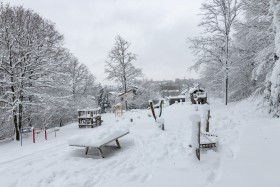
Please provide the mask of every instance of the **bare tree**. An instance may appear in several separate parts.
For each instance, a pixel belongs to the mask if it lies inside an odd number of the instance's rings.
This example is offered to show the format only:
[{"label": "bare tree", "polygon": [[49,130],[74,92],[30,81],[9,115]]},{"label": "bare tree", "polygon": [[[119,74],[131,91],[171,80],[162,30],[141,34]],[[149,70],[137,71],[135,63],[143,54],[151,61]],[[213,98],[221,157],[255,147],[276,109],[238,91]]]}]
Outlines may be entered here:
[{"label": "bare tree", "polygon": [[[106,73],[108,74],[107,79],[109,80],[113,80],[121,84],[124,91],[125,95],[127,94],[128,88],[133,80],[138,77],[142,76],[142,70],[138,68],[135,68],[132,63],[136,59],[136,55],[133,53],[129,52],[129,48],[131,44],[118,35],[115,39],[115,43],[112,49],[109,53],[108,58],[106,61],[105,72]],[[125,99],[126,110],[128,108],[127,101],[127,99]]]},{"label": "bare tree", "polygon": [[228,100],[228,80],[230,60],[230,37],[232,26],[235,21],[241,6],[238,0],[208,0],[202,4],[201,11],[202,11],[201,15],[203,16],[202,21],[199,26],[204,28],[204,34],[205,36],[197,38],[191,39],[192,47],[197,55],[202,55],[200,54],[207,53],[201,56],[204,58],[198,58],[195,68],[202,64],[207,64],[205,65],[210,66],[214,59],[215,64],[221,64],[221,68],[224,72],[225,96],[225,103],[227,106]]}]

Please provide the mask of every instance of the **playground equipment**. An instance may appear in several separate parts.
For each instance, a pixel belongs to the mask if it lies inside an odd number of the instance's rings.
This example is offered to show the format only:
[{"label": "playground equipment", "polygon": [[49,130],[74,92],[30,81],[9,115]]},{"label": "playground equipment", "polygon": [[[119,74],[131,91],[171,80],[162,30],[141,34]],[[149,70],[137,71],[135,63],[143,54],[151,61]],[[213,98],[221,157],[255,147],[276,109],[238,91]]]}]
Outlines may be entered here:
[{"label": "playground equipment", "polygon": [[192,104],[206,104],[207,102],[207,94],[204,89],[200,88],[199,85],[195,87],[190,89],[189,91],[190,97],[190,101],[191,99]]},{"label": "playground equipment", "polygon": [[123,107],[121,103],[117,103],[119,104],[114,105],[113,110],[116,118],[117,117],[122,117],[123,113]]},{"label": "playground equipment", "polygon": [[201,132],[201,118],[198,114],[194,114],[190,116],[190,120],[192,121],[192,144],[188,146],[192,147],[193,151],[196,155],[199,161],[200,159],[200,149],[203,148],[212,148],[217,147],[218,140],[218,136],[214,134],[209,133],[209,124],[210,112],[209,108],[205,108],[204,110],[208,112],[207,113],[205,116],[205,120],[206,124],[205,131],[207,132]]},{"label": "playground equipment", "polygon": [[155,108],[153,103],[152,100],[149,100],[150,108],[152,112],[153,118],[154,116],[155,121],[159,127],[163,130],[165,129],[164,126],[164,120],[165,119],[161,118],[163,105],[164,104],[164,100],[160,100],[158,107],[159,107],[159,113],[157,117],[155,111],[154,107]]},{"label": "playground equipment", "polygon": [[33,127],[25,127],[20,130],[21,136],[20,135],[21,147],[23,144],[23,135],[27,135],[28,133],[32,133],[32,142],[35,143],[36,143],[36,134],[40,134],[42,131],[44,134],[44,139],[47,140],[48,134],[53,133],[54,133],[54,137],[56,138],[56,132],[59,131],[59,128],[47,129],[46,128],[42,129],[37,129]]},{"label": "playground equipment", "polygon": [[101,117],[101,109],[99,106],[98,108],[92,109],[86,109],[78,110],[78,122],[79,128],[85,127],[89,127],[93,128],[95,126],[100,126],[102,122]]}]

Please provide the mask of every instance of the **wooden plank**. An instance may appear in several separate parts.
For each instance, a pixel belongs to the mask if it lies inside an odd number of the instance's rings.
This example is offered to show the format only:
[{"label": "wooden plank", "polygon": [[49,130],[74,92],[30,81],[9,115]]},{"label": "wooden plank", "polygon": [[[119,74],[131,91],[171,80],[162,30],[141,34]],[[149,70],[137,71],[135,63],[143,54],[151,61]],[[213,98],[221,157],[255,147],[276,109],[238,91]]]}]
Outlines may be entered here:
[{"label": "wooden plank", "polygon": [[216,147],[216,143],[208,143],[206,144],[200,144],[200,147],[203,148],[209,148]]}]

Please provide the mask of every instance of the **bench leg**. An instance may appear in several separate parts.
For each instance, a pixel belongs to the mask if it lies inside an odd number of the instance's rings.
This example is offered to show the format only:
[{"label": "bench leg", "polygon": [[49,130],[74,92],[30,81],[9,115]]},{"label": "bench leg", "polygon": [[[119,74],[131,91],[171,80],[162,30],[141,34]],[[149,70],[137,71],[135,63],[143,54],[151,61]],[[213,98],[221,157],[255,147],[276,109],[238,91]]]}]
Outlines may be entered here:
[{"label": "bench leg", "polygon": [[103,155],[101,148],[98,148],[100,155],[101,156],[103,157],[101,158],[105,158]]},{"label": "bench leg", "polygon": [[118,148],[121,148],[120,144],[118,140],[119,139],[116,139],[116,143]]},{"label": "bench leg", "polygon": [[87,155],[89,148],[90,147],[86,147],[86,155]]}]

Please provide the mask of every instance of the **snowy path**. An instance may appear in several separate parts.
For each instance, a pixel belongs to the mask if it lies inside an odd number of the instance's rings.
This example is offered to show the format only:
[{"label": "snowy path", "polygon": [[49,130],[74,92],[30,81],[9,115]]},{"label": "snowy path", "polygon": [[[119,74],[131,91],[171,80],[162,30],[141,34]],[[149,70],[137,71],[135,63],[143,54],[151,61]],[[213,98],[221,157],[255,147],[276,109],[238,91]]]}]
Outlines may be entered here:
[{"label": "snowy path", "polygon": [[[79,129],[75,123],[61,128],[56,139],[50,136],[48,141],[43,140],[43,137],[38,137],[38,143],[32,145],[30,137],[24,139],[24,146],[20,147],[19,142],[0,143],[0,186],[23,187],[21,186],[37,187],[86,186],[84,187],[101,186],[177,186],[229,186],[227,181],[233,180],[232,175],[240,176],[240,180],[246,180],[245,175],[237,171],[250,172],[252,168],[245,171],[243,160],[249,159],[248,155],[258,151],[266,154],[257,154],[254,160],[245,163],[251,166],[259,159],[265,159],[269,162],[268,155],[272,155],[273,149],[267,148],[257,149],[261,146],[267,147],[266,142],[260,141],[267,137],[267,143],[277,142],[279,131],[273,122],[271,126],[275,131],[274,135],[268,138],[266,132],[259,126],[248,133],[249,121],[253,126],[254,120],[245,109],[239,110],[239,105],[224,107],[220,102],[212,103],[211,110],[212,114],[210,132],[219,134],[220,139],[218,152],[211,150],[203,150],[200,163],[194,158],[188,145],[190,141],[191,126],[189,115],[195,112],[194,107],[188,104],[178,104],[164,108],[163,115],[165,119],[166,132],[161,131],[153,122],[153,118],[148,117],[148,110],[128,112],[122,118],[115,118],[111,113],[103,116],[105,126],[112,124],[119,125],[128,124],[130,128],[130,134],[120,139],[121,150],[110,148],[104,149],[105,159],[100,159],[98,151],[90,149],[89,154],[85,155],[85,148],[69,147],[66,140],[71,136],[78,133],[82,134],[89,129]],[[276,158],[280,156],[279,150],[270,163],[277,162]],[[277,169],[271,177],[275,185]],[[236,180],[233,186],[242,186]],[[268,164],[265,162],[257,165],[263,167]],[[246,139],[242,139],[246,131]],[[259,119],[254,118],[259,125]],[[129,122],[132,117],[134,122]],[[252,146],[256,143],[260,145]]]}]

